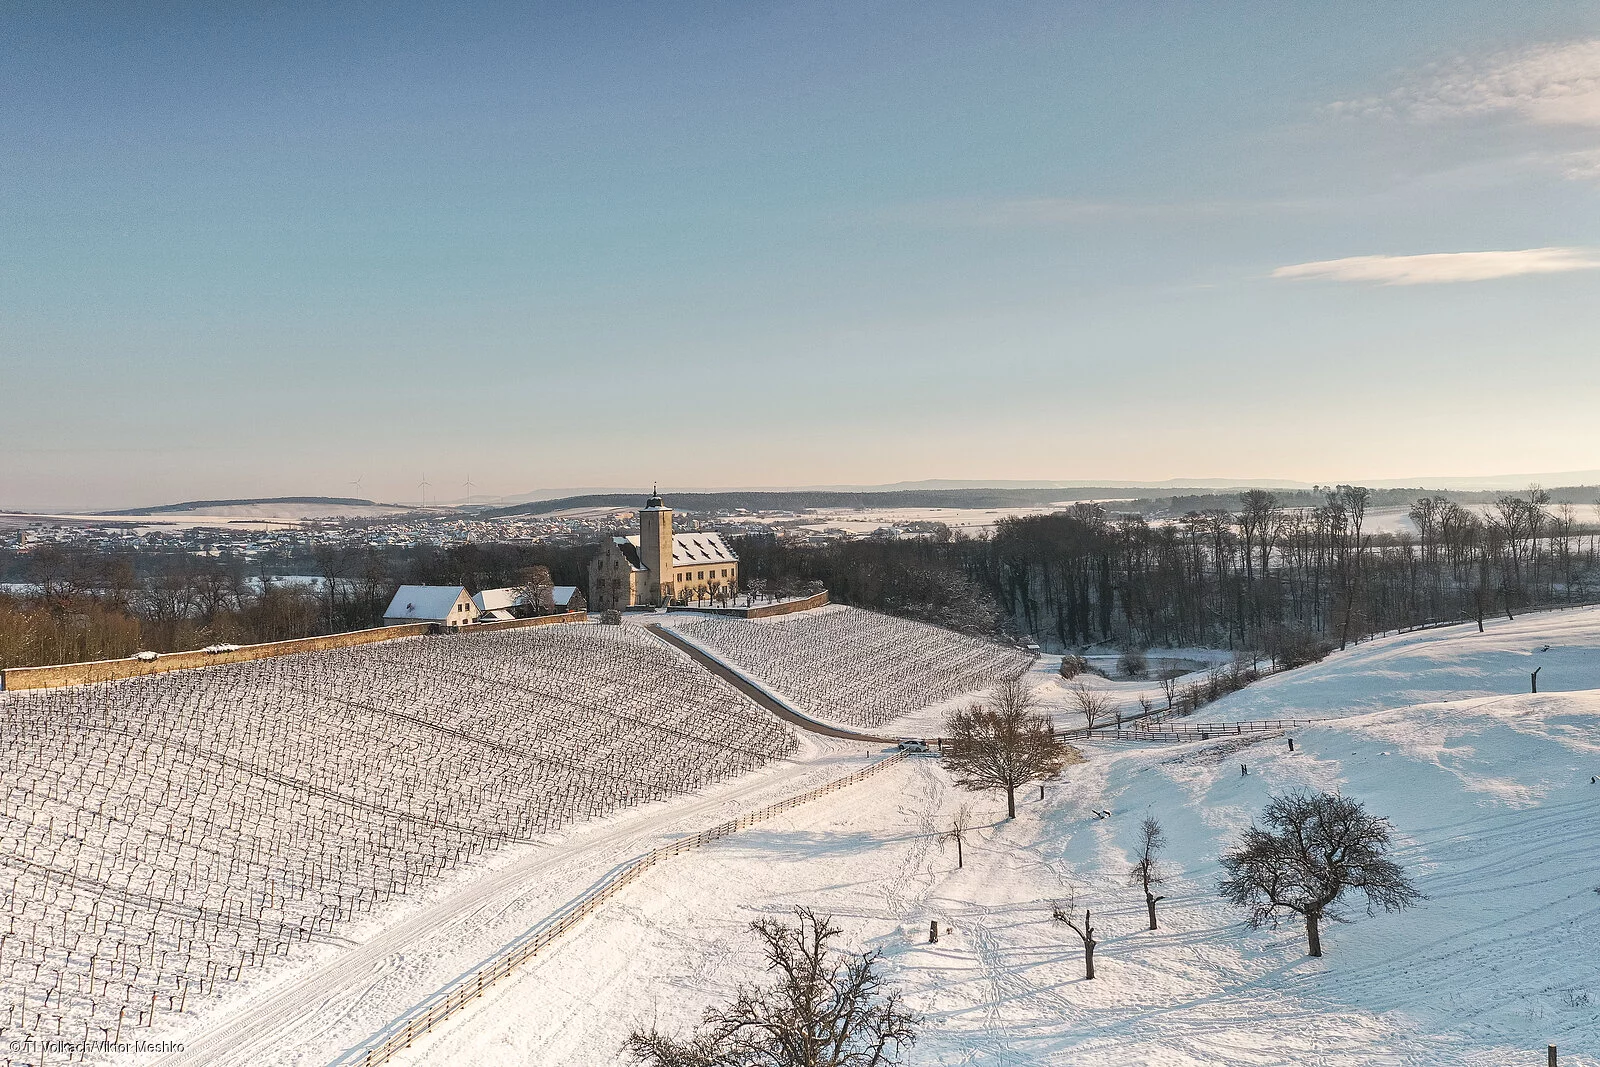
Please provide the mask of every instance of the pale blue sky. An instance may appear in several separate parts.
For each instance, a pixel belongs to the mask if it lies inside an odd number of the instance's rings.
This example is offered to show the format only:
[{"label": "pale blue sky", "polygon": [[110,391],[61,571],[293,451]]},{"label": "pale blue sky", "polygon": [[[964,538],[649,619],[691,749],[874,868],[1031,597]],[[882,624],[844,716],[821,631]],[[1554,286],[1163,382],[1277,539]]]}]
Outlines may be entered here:
[{"label": "pale blue sky", "polygon": [[7,5],[0,28],[0,506],[79,508],[200,497],[324,493],[414,500],[424,474],[437,498],[569,485],[866,483],[919,478],[1372,478],[1600,468],[1600,3],[1451,3],[646,4],[494,5]]}]

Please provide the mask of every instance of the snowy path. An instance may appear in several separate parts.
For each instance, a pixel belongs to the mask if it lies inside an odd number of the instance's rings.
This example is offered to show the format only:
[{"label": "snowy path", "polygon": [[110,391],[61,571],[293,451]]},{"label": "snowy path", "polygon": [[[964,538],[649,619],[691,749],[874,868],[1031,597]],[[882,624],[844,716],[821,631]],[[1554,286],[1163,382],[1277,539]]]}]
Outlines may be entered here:
[{"label": "snowy path", "polygon": [[783,720],[810,732],[829,737],[873,743],[893,743],[894,739],[823,722],[801,712],[776,696],[765,686],[688,638],[661,624],[649,624],[644,628],[660,640],[685,653],[713,674],[727,681],[757,704]]},{"label": "snowy path", "polygon": [[802,742],[802,757],[730,782],[693,797],[652,805],[574,830],[562,842],[507,851],[480,874],[469,873],[401,914],[380,916],[354,935],[356,943],[294,962],[249,991],[216,1004],[197,1030],[152,1035],[184,1042],[185,1050],[160,1062],[172,1067],[325,1063],[381,1027],[384,1023],[579,893],[617,864],[673,838],[708,827],[734,814],[808,788],[862,765],[870,751],[862,746],[811,738]]}]

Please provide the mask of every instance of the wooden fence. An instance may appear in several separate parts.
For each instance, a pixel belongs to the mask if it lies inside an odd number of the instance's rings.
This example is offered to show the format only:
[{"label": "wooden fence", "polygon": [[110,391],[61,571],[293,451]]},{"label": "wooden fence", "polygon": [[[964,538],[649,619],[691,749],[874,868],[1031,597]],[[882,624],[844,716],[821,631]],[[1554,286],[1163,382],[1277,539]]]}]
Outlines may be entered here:
[{"label": "wooden fence", "polygon": [[375,1067],[390,1060],[411,1043],[463,1009],[488,989],[598,910],[600,906],[661,861],[703,847],[798,806],[850,786],[907,758],[907,753],[899,752],[822,786],[720,824],[647,853],[621,866],[582,896],[573,901],[554,916],[515,939],[481,967],[456,978],[371,1037],[333,1061],[330,1067]]},{"label": "wooden fence", "polygon": [[1270,720],[1174,724],[1170,722],[1150,723],[1136,723],[1130,726],[1105,725],[1091,730],[1081,729],[1061,732],[1057,736],[1071,740],[1143,741],[1147,742],[1204,741],[1230,736],[1257,735],[1281,735],[1289,730],[1319,725],[1327,719],[1274,719]]}]

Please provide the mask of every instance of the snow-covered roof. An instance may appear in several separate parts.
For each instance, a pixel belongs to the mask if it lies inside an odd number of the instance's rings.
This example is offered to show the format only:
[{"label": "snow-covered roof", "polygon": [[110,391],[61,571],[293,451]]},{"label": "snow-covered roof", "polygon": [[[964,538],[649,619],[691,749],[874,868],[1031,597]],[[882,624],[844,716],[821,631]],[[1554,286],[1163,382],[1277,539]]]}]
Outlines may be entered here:
[{"label": "snow-covered roof", "polygon": [[515,587],[487,589],[472,597],[473,603],[480,612],[504,611],[519,606],[523,603],[522,589]]},{"label": "snow-covered roof", "polygon": [[[519,586],[484,590],[472,596],[472,602],[480,613],[503,613],[507,619],[513,617],[512,610],[525,604],[524,589]],[[552,586],[549,590],[549,601],[556,606],[567,606],[578,590],[577,586]]]},{"label": "snow-covered roof", "polygon": [[639,536],[615,536],[613,541],[633,570],[640,571],[647,569],[642,564],[639,552]]},{"label": "snow-covered roof", "polygon": [[720,535],[715,533],[687,533],[674,535],[673,554],[673,566],[685,566],[736,561],[737,557],[726,544]]},{"label": "snow-covered roof", "polygon": [[[719,533],[682,533],[673,535],[673,563],[674,567],[736,562],[738,558],[725,543]],[[620,548],[624,540],[637,554],[640,541],[639,535],[631,535],[625,538],[617,538]]]},{"label": "snow-covered roof", "polygon": [[451,610],[466,591],[460,586],[449,587],[443,586],[403,585],[398,589],[383,618],[405,618],[423,621],[443,621],[451,617]]},{"label": "snow-covered roof", "polygon": [[487,611],[478,621],[513,621],[517,617],[508,610],[500,609]]}]

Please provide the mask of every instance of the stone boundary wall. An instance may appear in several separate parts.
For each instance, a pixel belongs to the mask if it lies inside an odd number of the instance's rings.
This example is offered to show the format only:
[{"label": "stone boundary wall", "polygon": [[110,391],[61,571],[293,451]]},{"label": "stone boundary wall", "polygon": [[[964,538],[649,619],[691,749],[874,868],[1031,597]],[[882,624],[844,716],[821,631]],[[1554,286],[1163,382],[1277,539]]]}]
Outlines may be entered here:
[{"label": "stone boundary wall", "polygon": [[[51,688],[115,680],[221,664],[244,662],[308,652],[325,651],[442,632],[440,624],[423,622],[404,624],[305,638],[243,646],[234,651],[215,653],[192,651],[163,654],[155,660],[120,659],[38,667],[12,668],[0,671],[0,691]],[[584,620],[587,614],[581,611],[492,624],[474,625],[464,632],[496,629],[508,629]]]},{"label": "stone boundary wall", "polygon": [[807,598],[749,607],[673,607],[673,612],[692,612],[755,619],[778,616],[810,610],[830,604],[829,594],[824,590]]}]

